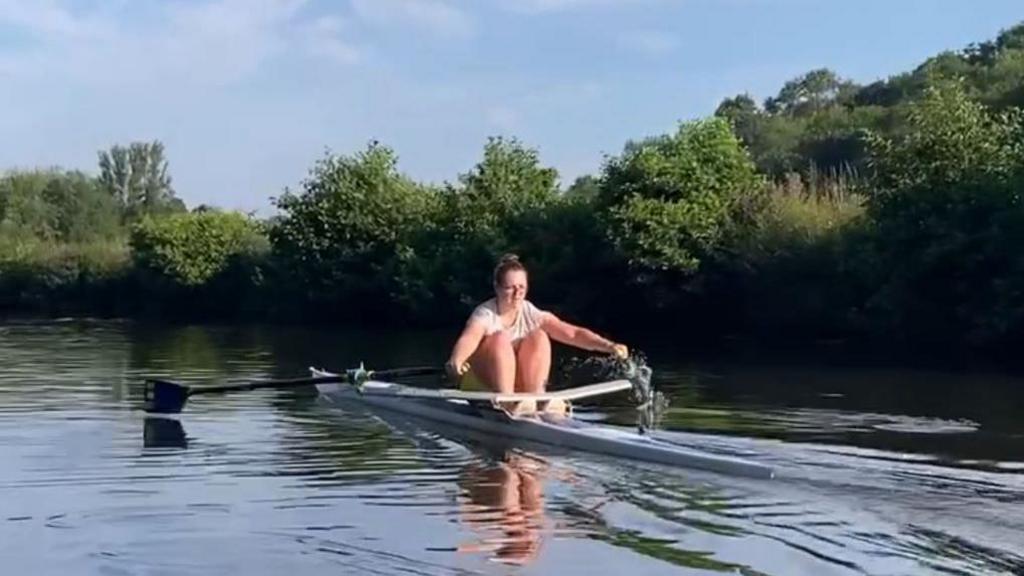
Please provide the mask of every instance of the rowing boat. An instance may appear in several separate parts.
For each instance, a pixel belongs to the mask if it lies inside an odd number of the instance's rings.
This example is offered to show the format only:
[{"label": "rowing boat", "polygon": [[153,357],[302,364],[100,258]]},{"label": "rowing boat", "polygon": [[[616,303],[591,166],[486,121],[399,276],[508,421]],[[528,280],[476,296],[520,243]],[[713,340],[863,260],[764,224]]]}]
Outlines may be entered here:
[{"label": "rowing boat", "polygon": [[[774,474],[771,467],[753,461],[695,450],[652,437],[623,429],[583,422],[568,414],[540,413],[513,414],[501,408],[502,403],[519,400],[530,399],[542,402],[557,399],[568,401],[629,389],[629,381],[620,380],[543,394],[525,395],[519,394],[501,395],[484,392],[466,392],[455,390],[428,390],[389,382],[358,379],[349,383],[336,381],[316,383],[317,391],[328,400],[356,399],[370,406],[503,437],[532,441],[554,446],[642,461],[758,478],[772,478]],[[329,380],[339,375],[320,369],[310,368],[313,378]]]}]

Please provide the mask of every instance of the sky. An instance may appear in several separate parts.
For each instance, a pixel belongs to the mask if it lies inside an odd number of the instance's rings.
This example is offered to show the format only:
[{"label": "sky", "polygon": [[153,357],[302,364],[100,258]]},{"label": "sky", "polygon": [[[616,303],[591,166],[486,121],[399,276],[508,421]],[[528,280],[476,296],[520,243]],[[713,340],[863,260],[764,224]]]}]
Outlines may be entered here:
[{"label": "sky", "polygon": [[376,140],[396,150],[400,171],[422,182],[444,183],[473,168],[489,136],[513,137],[538,151],[543,164],[557,168],[564,186],[580,175],[598,173],[606,156],[619,154],[627,141],[674,131],[679,122],[711,115],[721,99],[745,92],[760,100],[776,94],[785,81],[826,66],[845,78],[865,83],[910,70],[931,55],[987,40],[1024,19],[1022,0],[438,0],[0,0],[0,170],[58,167],[96,173],[98,151],[131,141],[163,141],[176,194],[191,207],[204,204],[272,215],[272,198],[299,187],[314,163],[326,153],[354,154]]}]

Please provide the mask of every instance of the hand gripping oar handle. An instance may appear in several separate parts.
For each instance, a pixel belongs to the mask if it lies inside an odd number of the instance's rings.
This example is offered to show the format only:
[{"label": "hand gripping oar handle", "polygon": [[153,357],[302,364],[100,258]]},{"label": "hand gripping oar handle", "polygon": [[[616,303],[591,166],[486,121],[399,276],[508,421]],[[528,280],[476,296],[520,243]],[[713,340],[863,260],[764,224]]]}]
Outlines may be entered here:
[{"label": "hand gripping oar handle", "polygon": [[189,397],[199,394],[209,394],[270,388],[287,388],[329,383],[347,383],[357,385],[372,378],[396,378],[440,374],[444,372],[444,367],[418,367],[371,371],[360,367],[338,375],[289,379],[240,382],[213,386],[194,387],[174,381],[162,379],[147,379],[144,396],[146,411],[161,413],[180,413]]}]

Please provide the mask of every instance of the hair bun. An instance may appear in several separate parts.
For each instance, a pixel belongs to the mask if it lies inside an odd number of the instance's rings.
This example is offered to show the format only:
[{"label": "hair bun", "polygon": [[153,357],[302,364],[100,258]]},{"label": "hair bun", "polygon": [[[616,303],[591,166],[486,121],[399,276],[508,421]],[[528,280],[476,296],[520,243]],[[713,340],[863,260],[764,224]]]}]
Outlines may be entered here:
[{"label": "hair bun", "polygon": [[505,253],[500,259],[494,270],[493,281],[496,287],[504,278],[506,273],[517,270],[525,272],[525,268],[519,259],[518,255],[511,253]]}]

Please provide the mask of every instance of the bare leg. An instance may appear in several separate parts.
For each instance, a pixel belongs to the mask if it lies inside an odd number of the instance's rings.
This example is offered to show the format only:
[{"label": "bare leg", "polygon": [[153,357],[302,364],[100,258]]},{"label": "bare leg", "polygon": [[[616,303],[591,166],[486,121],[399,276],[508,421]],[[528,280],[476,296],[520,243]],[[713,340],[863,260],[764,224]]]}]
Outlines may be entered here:
[{"label": "bare leg", "polygon": [[516,353],[518,366],[515,375],[515,391],[521,393],[543,393],[549,376],[551,364],[551,344],[548,336],[543,330],[537,329],[531,332],[518,343],[518,349]]},{"label": "bare leg", "polygon": [[516,356],[507,333],[501,331],[485,337],[469,361],[475,375],[494,392],[501,393],[511,393],[515,391],[516,367]]}]

